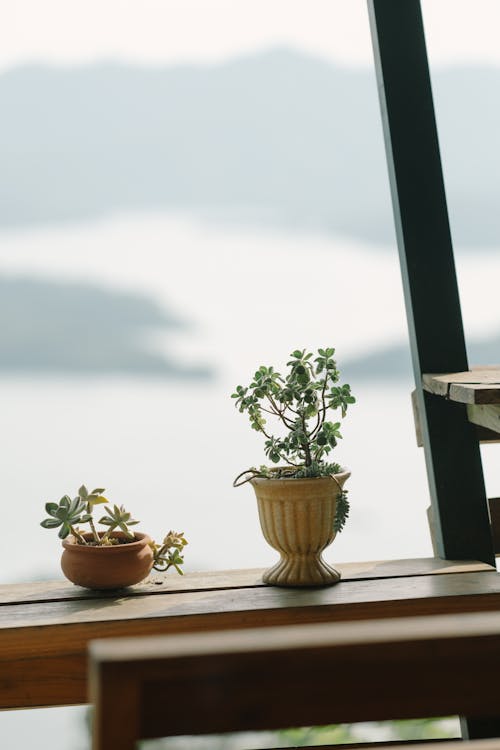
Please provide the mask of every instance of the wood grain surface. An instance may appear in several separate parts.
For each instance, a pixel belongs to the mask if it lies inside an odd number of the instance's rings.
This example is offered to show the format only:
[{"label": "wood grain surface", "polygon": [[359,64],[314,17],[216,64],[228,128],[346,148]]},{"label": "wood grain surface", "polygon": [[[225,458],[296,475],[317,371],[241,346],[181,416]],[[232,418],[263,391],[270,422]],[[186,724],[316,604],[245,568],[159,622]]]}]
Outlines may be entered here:
[{"label": "wood grain surface", "polygon": [[433,394],[445,397],[453,401],[468,404],[500,404],[500,366],[492,366],[473,368],[466,372],[442,374],[423,374],[422,379],[424,389]]},{"label": "wood grain surface", "polygon": [[332,588],[310,589],[282,589],[260,585],[255,571],[238,571],[218,574],[186,576],[182,583],[186,590],[141,591],[140,595],[124,592],[118,596],[87,594],[82,598],[79,590],[71,599],[50,585],[40,584],[41,591],[36,591],[38,584],[17,588],[19,600],[13,599],[15,586],[6,587],[12,600],[0,607],[0,707],[5,708],[75,704],[87,702],[86,651],[88,642],[93,639],[254,627],[264,625],[272,626],[452,612],[500,609],[500,581],[494,569],[481,563],[455,563],[431,559],[352,564],[345,567],[348,577]]},{"label": "wood grain surface", "polygon": [[119,729],[121,750],[132,748],[134,738],[266,729],[335,723],[462,714],[472,717],[493,716],[498,709],[497,676],[500,665],[500,612],[477,612],[464,614],[290,626],[117,641],[103,641],[91,644],[91,697],[98,706],[95,750],[116,745],[112,729],[126,709],[127,719]]},{"label": "wood grain surface", "polygon": [[[188,573],[182,576],[154,572],[143,582],[118,592],[129,597],[180,592],[266,587],[262,580],[263,568],[201,572]],[[484,563],[471,561],[452,561],[433,558],[417,558],[400,560],[335,563],[344,581],[436,574],[464,572],[475,572],[491,570],[491,566]],[[117,591],[92,591],[69,583],[61,574],[61,579],[56,581],[42,581],[0,585],[0,606],[13,604],[87,600],[117,599]]]},{"label": "wood grain surface", "polygon": [[500,405],[472,404],[467,406],[467,414],[469,421],[477,425],[500,434]]}]

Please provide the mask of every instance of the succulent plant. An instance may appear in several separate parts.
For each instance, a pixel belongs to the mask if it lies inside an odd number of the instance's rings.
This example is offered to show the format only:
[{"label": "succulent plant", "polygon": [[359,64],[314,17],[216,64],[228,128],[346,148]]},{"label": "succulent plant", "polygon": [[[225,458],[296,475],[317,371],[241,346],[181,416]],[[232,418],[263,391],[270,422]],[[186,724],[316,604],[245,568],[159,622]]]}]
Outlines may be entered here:
[{"label": "succulent plant", "polygon": [[46,503],[45,509],[49,517],[43,520],[40,525],[46,528],[59,528],[58,536],[62,539],[67,537],[71,532],[80,542],[82,538],[75,528],[75,524],[88,522],[91,517],[87,511],[87,504],[78,496],[72,500],[68,495],[64,495],[58,503],[52,502]]},{"label": "succulent plant", "polygon": [[170,531],[164,539],[161,545],[152,542],[152,547],[154,555],[154,566],[156,570],[166,572],[170,567],[174,567],[178,573],[182,574],[181,566],[184,561],[180,553],[188,543],[184,536],[183,532],[179,533]]},{"label": "succulent plant", "polygon": [[[84,484],[73,499],[68,495],[64,495],[59,502],[49,502],[44,505],[48,517],[41,521],[41,527],[49,529],[59,528],[58,537],[64,539],[71,534],[78,545],[89,546],[108,546],[120,543],[119,537],[112,535],[115,530],[123,532],[126,541],[134,541],[136,535],[128,528],[139,523],[122,505],[110,504],[105,508],[105,515],[97,522],[108,528],[103,532],[97,532],[92,514],[95,506],[109,503],[102,488],[97,488],[89,492]],[[161,545],[152,540],[151,545],[154,556],[153,568],[164,572],[173,566],[182,575],[181,565],[185,562],[180,553],[188,543],[183,533],[171,531],[166,536]],[[86,538],[84,531],[77,526],[81,524],[89,524],[91,538]]]},{"label": "succulent plant", "polygon": [[[238,385],[232,396],[239,411],[248,415],[251,428],[265,436],[264,451],[270,462],[282,465],[274,469],[263,466],[244,471],[234,480],[234,487],[249,481],[254,477],[276,478],[310,478],[335,475],[341,471],[341,466],[337,463],[326,460],[342,437],[340,431],[341,421],[328,421],[327,417],[330,412],[340,410],[341,418],[345,417],[348,407],[356,401],[348,384],[338,384],[340,376],[334,356],[335,348],[317,349],[317,356],[305,350],[295,350],[287,364],[288,371],[283,375],[271,367],[259,366],[249,386]],[[342,530],[349,512],[347,491],[339,490],[337,512],[334,525],[337,532]],[[281,434],[273,434],[268,426],[269,415],[281,428]]]},{"label": "succulent plant", "polygon": [[[325,459],[335,447],[342,436],[340,432],[341,422],[327,421],[327,413],[339,409],[344,418],[349,405],[355,402],[348,384],[337,385],[340,376],[334,356],[335,348],[318,349],[318,356],[313,359],[313,353],[305,350],[296,350],[290,355],[291,359],[287,364],[288,372],[284,377],[272,367],[262,366],[258,368],[250,385],[246,387],[238,385],[232,396],[239,411],[248,415],[252,429],[262,433],[266,439],[264,448],[266,456],[274,463],[284,462],[288,467],[288,476],[324,476],[332,473],[331,466]],[[274,417],[284,431],[282,435],[272,435],[267,425],[268,415]]]},{"label": "succulent plant", "polygon": [[108,531],[106,533],[107,537],[113,531],[118,528],[130,539],[134,539],[134,534],[129,530],[129,526],[138,524],[139,521],[132,519],[131,514],[125,510],[123,505],[119,506],[115,505],[111,508],[106,508],[106,515],[99,520],[99,523],[109,527]]}]

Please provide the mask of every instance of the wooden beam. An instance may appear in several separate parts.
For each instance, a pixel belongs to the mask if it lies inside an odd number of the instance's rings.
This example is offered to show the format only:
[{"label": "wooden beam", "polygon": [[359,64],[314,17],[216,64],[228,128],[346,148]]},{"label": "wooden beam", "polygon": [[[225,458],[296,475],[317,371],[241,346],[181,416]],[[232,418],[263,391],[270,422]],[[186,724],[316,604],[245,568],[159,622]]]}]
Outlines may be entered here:
[{"label": "wooden beam", "polygon": [[[90,645],[91,701],[102,707],[97,713],[95,750],[117,746],[128,750],[138,738],[267,729],[333,723],[465,714],[475,717],[492,716],[498,707],[497,674],[500,669],[500,613],[496,612],[344,623],[337,623],[117,641],[102,641]],[[332,679],[339,688],[332,693]],[[126,732],[129,717],[133,728]],[[121,724],[126,713],[125,728]]]},{"label": "wooden beam", "polygon": [[470,557],[490,563],[494,562],[480,452],[474,428],[468,423],[464,410],[423,391],[420,374],[467,371],[468,365],[440,155],[421,10],[419,0],[368,0],[368,4],[388,166],[410,339],[410,343],[431,499],[435,519],[437,547],[440,557],[452,559]]}]

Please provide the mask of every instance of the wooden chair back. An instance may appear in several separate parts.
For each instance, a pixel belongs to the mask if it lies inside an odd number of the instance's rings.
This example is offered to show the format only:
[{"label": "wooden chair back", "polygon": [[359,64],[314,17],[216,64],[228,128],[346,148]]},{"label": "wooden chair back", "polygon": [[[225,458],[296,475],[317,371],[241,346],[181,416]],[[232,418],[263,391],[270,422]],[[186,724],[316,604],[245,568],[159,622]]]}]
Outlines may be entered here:
[{"label": "wooden chair back", "polygon": [[292,626],[128,639],[95,641],[90,645],[90,702],[95,705],[93,750],[132,750],[138,738],[271,729],[333,723],[427,717],[459,714],[475,717],[496,716],[500,710],[496,675],[500,672],[500,613],[493,612]]}]

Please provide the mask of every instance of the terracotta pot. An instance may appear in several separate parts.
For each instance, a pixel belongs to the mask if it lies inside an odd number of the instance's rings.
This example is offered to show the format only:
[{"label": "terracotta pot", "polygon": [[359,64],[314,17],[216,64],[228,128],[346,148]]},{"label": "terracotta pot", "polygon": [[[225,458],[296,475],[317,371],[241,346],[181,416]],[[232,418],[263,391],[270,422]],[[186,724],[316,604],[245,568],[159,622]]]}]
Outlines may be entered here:
[{"label": "terracotta pot", "polygon": [[251,483],[256,493],[261,527],[266,541],[280,553],[281,559],[277,564],[265,572],[263,579],[266,583],[283,586],[320,586],[336,584],[340,579],[340,573],[323,561],[321,553],[335,538],[334,523],[338,494],[351,473],[346,471],[335,475],[335,479],[328,477],[297,479],[277,479],[253,478]]},{"label": "terracotta pot", "polygon": [[[64,574],[70,581],[80,586],[96,590],[121,588],[138,583],[147,577],[152,568],[153,562],[153,553],[149,545],[151,539],[147,534],[136,533],[134,542],[109,546],[86,546],[77,544],[74,536],[69,536],[61,543],[64,549],[61,560],[61,567]],[[124,532],[113,532],[112,537],[125,538]],[[86,532],[85,539],[91,539],[92,535]]]}]

